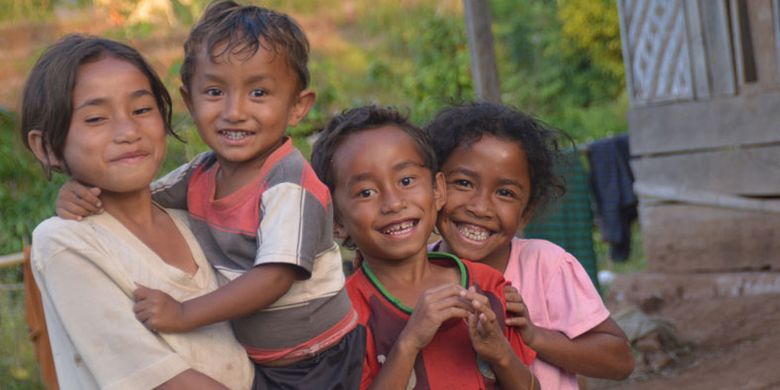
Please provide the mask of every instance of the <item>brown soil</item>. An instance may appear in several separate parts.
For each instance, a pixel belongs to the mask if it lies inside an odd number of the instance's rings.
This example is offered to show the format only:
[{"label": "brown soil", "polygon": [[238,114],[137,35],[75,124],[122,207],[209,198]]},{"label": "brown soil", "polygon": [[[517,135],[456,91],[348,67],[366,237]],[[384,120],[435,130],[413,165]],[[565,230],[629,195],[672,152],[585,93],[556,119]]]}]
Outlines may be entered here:
[{"label": "brown soil", "polygon": [[680,355],[668,367],[654,371],[640,363],[630,378],[622,382],[602,380],[589,380],[587,388],[592,390],[603,389],[780,389],[780,294],[770,293],[751,296],[721,297],[655,303],[657,311],[651,315],[671,321],[675,325],[678,338],[685,346]]}]

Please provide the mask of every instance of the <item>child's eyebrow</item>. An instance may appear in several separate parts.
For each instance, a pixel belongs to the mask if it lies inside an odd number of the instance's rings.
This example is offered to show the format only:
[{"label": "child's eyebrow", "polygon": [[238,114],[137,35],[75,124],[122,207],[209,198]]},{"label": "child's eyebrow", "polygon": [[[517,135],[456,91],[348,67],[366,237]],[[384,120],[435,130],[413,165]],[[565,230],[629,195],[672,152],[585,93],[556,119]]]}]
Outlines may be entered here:
[{"label": "child's eyebrow", "polygon": [[425,165],[418,162],[412,161],[408,160],[410,161],[403,161],[394,165],[392,168],[395,171],[399,171],[405,169],[409,167],[425,167],[423,166]]},{"label": "child's eyebrow", "polygon": [[367,180],[371,179],[374,175],[370,172],[364,172],[350,177],[346,184],[349,186],[353,185],[356,183]]},{"label": "child's eyebrow", "polygon": [[[269,79],[274,78],[270,75],[262,74],[253,75],[248,78],[244,81],[244,84],[251,84],[260,82]],[[206,73],[204,76],[207,81],[220,82],[224,82],[225,80],[220,74],[216,73]]]},{"label": "child's eyebrow", "polygon": [[447,174],[458,173],[467,176],[471,178],[478,178],[479,176],[477,172],[466,168],[460,167],[456,167],[445,173]]},{"label": "child's eyebrow", "polygon": [[[74,112],[89,106],[99,106],[107,104],[110,98],[104,97],[95,97],[87,100],[81,104],[74,108]],[[153,96],[150,90],[144,89],[133,91],[130,95],[131,98],[134,99],[145,96]]]},{"label": "child's eyebrow", "polygon": [[524,188],[524,186],[519,182],[515,180],[506,178],[501,178],[503,179],[499,179],[498,183],[501,185],[512,185],[520,188]]}]

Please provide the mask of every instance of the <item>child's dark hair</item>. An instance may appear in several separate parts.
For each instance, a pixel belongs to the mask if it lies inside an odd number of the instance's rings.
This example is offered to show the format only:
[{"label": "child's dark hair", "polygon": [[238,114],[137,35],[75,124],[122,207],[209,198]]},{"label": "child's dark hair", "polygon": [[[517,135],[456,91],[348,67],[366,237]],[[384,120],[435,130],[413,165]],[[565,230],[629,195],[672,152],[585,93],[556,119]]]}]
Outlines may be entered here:
[{"label": "child's dark hair", "polygon": [[[184,59],[180,71],[181,78],[184,88],[189,88],[195,71],[196,58],[204,48],[212,61],[226,55],[235,55],[242,60],[249,59],[262,47],[277,54],[284,54],[289,64],[298,76],[301,90],[308,87],[310,77],[308,67],[309,43],[301,27],[290,16],[266,8],[250,5],[244,6],[233,1],[216,1],[209,5],[202,16],[193,27],[184,45]],[[217,50],[216,46],[225,44]]]},{"label": "child's dark hair", "polygon": [[333,169],[333,160],[339,146],[351,135],[363,131],[389,125],[396,126],[413,139],[426,167],[435,175],[437,168],[437,160],[428,135],[425,131],[411,123],[407,116],[392,108],[385,108],[372,105],[347,110],[331,119],[320,133],[318,138],[312,149],[312,166],[319,179],[333,192],[336,184],[335,179],[336,175]]},{"label": "child's dark hair", "polygon": [[518,143],[525,151],[528,161],[531,189],[528,204],[523,212],[524,216],[543,207],[551,200],[566,193],[563,179],[554,172],[554,164],[560,157],[560,149],[558,140],[559,132],[552,130],[540,121],[527,114],[508,106],[487,102],[475,102],[466,104],[447,107],[441,110],[426,128],[432,139],[434,149],[439,163],[443,165],[457,147],[471,144],[480,140],[483,135],[489,135]]},{"label": "child's dark hair", "polygon": [[[168,133],[177,137],[171,127],[172,105],[170,95],[157,74],[136,49],[122,43],[107,39],[85,35],[72,34],[68,35],[49,47],[36,62],[24,86],[21,109],[20,132],[25,145],[29,150],[28,133],[33,130],[41,130],[44,150],[53,153],[59,160],[64,160],[64,150],[73,112],[72,94],[80,66],[86,63],[96,62],[107,57],[111,57],[128,62],[145,75],[148,80]],[[50,166],[44,164],[46,176],[50,178]]]}]

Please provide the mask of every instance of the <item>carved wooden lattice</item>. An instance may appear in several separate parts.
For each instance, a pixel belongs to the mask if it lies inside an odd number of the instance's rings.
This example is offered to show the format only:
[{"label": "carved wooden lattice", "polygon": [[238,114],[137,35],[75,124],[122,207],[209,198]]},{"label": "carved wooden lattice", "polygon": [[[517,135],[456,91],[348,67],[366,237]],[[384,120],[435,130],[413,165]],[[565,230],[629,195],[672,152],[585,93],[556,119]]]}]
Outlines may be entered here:
[{"label": "carved wooden lattice", "polygon": [[682,0],[620,0],[624,47],[624,54],[627,66],[630,93],[634,104],[641,104],[673,100],[688,100],[694,98],[688,40],[686,29],[685,7]]}]

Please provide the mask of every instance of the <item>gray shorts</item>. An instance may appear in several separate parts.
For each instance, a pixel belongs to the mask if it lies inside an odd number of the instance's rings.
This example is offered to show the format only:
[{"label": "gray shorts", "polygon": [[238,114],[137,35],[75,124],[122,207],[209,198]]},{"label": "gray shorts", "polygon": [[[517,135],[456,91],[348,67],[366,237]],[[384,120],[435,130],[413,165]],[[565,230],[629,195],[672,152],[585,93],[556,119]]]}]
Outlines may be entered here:
[{"label": "gray shorts", "polygon": [[255,377],[253,390],[327,390],[354,390],[359,389],[366,344],[366,330],[362,325],[358,326],[342,338],[339,343],[315,356],[286,367],[271,367],[255,364]]}]

